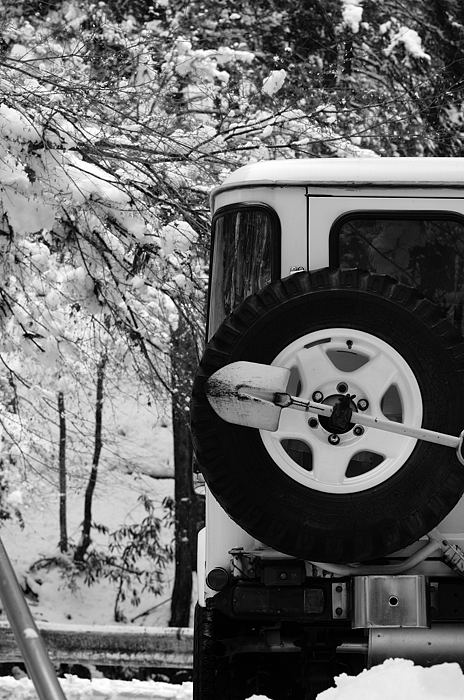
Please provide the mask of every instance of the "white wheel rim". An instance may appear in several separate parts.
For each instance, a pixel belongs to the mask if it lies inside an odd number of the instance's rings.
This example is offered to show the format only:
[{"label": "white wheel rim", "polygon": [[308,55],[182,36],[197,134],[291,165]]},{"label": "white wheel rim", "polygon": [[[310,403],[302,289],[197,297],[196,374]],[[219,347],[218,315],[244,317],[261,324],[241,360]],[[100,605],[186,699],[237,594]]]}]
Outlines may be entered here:
[{"label": "white wheel rim", "polygon": [[[273,360],[272,364],[289,368],[300,383],[298,394],[304,400],[312,399],[314,392],[321,392],[325,398],[343,393],[339,385],[346,383],[349,395],[356,395],[354,402],[364,399],[369,403],[364,413],[389,419],[389,411],[396,411],[395,420],[416,427],[421,427],[423,412],[422,396],[416,378],[408,364],[398,352],[387,343],[369,333],[347,328],[330,328],[309,333],[290,344]],[[352,493],[365,490],[381,484],[395,474],[402,467],[417,443],[416,439],[368,428],[359,436],[352,430],[338,435],[339,443],[335,445],[329,443],[330,432],[318,421],[317,427],[310,428],[307,413],[287,408],[282,410],[278,430],[274,432],[260,431],[265,448],[277,466],[294,480],[312,489],[329,493]],[[295,453],[288,447],[296,443],[311,462],[309,468],[294,460]]]}]

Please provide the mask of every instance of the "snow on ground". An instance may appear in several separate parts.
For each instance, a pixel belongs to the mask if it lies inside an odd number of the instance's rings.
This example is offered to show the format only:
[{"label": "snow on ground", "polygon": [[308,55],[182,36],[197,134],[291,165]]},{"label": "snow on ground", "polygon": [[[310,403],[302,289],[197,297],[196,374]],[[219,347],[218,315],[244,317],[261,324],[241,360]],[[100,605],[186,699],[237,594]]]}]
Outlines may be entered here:
[{"label": "snow on ground", "polygon": [[[336,686],[319,694],[317,700],[461,700],[464,696],[464,677],[458,663],[446,663],[427,668],[415,666],[412,661],[401,659],[390,659],[379,665],[354,677],[343,674],[335,679]],[[59,681],[68,700],[192,700],[192,683],[188,682],[178,685],[152,681],[124,681],[104,679],[81,680],[73,675]],[[31,682],[27,677],[17,680],[11,677],[0,678],[0,700],[38,700]],[[263,696],[255,696],[249,700],[268,700]]]},{"label": "snow on ground", "polygon": [[[54,567],[40,567],[33,572],[28,571],[33,563],[56,555],[59,536],[59,497],[55,474],[51,471],[45,474],[30,473],[25,481],[11,487],[21,492],[23,503],[20,507],[24,521],[24,528],[14,519],[2,523],[1,536],[20,581],[27,579],[32,594],[28,600],[36,620],[55,623],[114,624],[114,605],[117,585],[102,577],[88,587],[80,576],[68,577],[64,569]],[[158,515],[163,516],[162,502],[164,498],[173,496],[173,482],[172,433],[167,418],[155,409],[126,398],[114,409],[107,405],[104,409],[104,419],[110,426],[111,441],[105,440],[94,498],[92,520],[114,530],[125,524],[142,521],[145,512],[138,498],[143,494],[155,501]],[[173,576],[173,564],[169,564],[164,571],[164,589],[159,596],[141,592],[139,605],[135,607],[128,601],[122,607],[128,622],[149,626],[167,626],[170,613],[170,600]],[[87,455],[82,465],[81,473],[69,478],[67,507],[68,535],[71,542],[78,543],[84,511],[84,495],[91,458]],[[93,528],[91,534],[93,543],[102,548],[106,547],[107,537]],[[164,534],[164,542],[172,541],[173,531],[167,528]]]},{"label": "snow on ground", "polygon": [[[38,597],[38,601],[29,596],[28,602],[36,619],[49,622],[73,622],[83,624],[114,624],[115,583],[103,577],[88,587],[78,576],[71,579],[65,575],[65,571],[55,567],[37,569],[32,575],[28,570],[33,562],[57,554],[58,494],[50,493],[43,501],[41,509],[35,507],[25,514],[25,526],[22,530],[16,523],[7,523],[2,530],[2,537],[20,582],[26,578],[31,589]],[[172,480],[155,480],[139,474],[113,474],[111,481],[109,476],[96,485],[100,495],[95,501],[94,520],[113,529],[143,516],[143,508],[136,500],[141,493],[147,493],[161,505],[163,497],[172,495]],[[169,564],[164,573],[165,585],[163,593],[155,598],[152,594],[142,593],[140,603],[136,608],[129,603],[125,606],[124,611],[128,620],[155,606],[159,606],[149,615],[144,616],[138,624],[167,626],[169,615],[170,593],[173,575],[173,566]],[[68,499],[70,536],[77,541],[83,514],[83,501],[81,493],[75,493]],[[104,544],[104,537],[92,531],[93,542]]]},{"label": "snow on ground", "polygon": [[[64,679],[60,679],[60,683],[67,700],[192,700],[192,683],[188,682],[179,685],[150,681],[124,681],[104,679],[95,679],[91,680],[81,679],[74,676],[68,676]],[[31,682],[27,677],[17,680],[11,677],[2,677],[0,681],[0,700],[37,700],[37,695]]]},{"label": "snow on ground", "polygon": [[[13,523],[3,526],[2,537],[20,581],[26,579],[32,591],[38,596],[38,601],[29,596],[28,602],[36,619],[49,622],[72,622],[82,624],[114,624],[115,584],[103,577],[88,587],[79,577],[69,578],[61,568],[38,568],[33,574],[27,570],[34,561],[51,556],[56,553],[57,535],[58,502],[55,494],[50,494],[44,501],[42,510],[35,509],[26,515],[24,529]],[[102,496],[95,501],[95,520],[115,529],[120,525],[143,515],[141,506],[136,502],[140,493],[148,493],[161,504],[162,497],[172,495],[172,482],[168,480],[155,481],[141,475],[113,475],[112,484],[102,483],[96,486]],[[151,594],[142,594],[140,605],[135,607],[128,604],[124,610],[128,620],[156,605],[160,607],[138,624],[166,626],[168,620],[170,591],[173,574],[172,564],[165,571],[165,588],[160,597],[156,598]],[[69,509],[70,535],[77,541],[82,517],[83,502],[80,494],[73,494],[68,503]],[[95,543],[103,542],[104,538],[96,533],[91,533]]]}]

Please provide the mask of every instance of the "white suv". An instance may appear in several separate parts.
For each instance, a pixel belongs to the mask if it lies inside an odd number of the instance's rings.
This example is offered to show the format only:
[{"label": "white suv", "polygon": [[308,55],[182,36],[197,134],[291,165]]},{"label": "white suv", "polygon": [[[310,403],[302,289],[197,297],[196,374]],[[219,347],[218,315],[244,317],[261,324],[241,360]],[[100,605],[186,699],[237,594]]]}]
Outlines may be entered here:
[{"label": "white suv", "polygon": [[[193,388],[192,429],[196,458],[206,482],[206,527],[199,535],[199,598],[195,619],[194,692],[196,700],[240,700],[259,693],[275,698],[314,698],[339,671],[355,671],[393,656],[404,656],[424,665],[464,658],[464,584],[462,580],[464,536],[464,474],[459,436],[464,426],[464,344],[462,340],[464,285],[464,159],[381,158],[377,159],[328,159],[260,162],[241,168],[212,193],[213,228],[207,347]],[[251,378],[239,376],[242,367],[281,378],[283,384],[271,403],[237,390]],[[235,419],[214,409],[213,380],[235,367],[235,390],[220,400],[235,402]],[[440,433],[455,436],[457,450],[440,443]],[[255,407],[240,419],[241,404],[245,399]],[[275,397],[293,397],[303,411]],[[386,431],[375,428],[375,420],[386,424]]]}]

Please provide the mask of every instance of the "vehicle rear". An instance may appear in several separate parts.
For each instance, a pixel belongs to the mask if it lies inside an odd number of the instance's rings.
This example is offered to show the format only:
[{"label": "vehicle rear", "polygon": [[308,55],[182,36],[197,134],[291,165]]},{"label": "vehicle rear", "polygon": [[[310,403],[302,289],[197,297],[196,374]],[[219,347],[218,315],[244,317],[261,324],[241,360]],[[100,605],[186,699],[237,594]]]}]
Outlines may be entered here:
[{"label": "vehicle rear", "polygon": [[[199,599],[196,614],[194,692],[197,698],[243,698],[262,693],[272,698],[315,697],[341,671],[353,673],[395,655],[410,658],[423,665],[460,659],[464,648],[464,590],[462,581],[464,536],[464,471],[458,450],[401,433],[404,426],[459,436],[462,429],[464,350],[462,341],[464,270],[464,183],[461,159],[351,159],[260,163],[242,168],[212,194],[212,248],[207,347],[196,378],[192,406],[192,424],[196,458],[206,481],[206,527],[199,535]],[[242,424],[233,423],[216,414],[211,403],[211,378],[241,363],[256,368],[256,378],[276,377],[275,392],[328,408],[329,416],[267,405],[256,391],[247,418],[238,378],[234,397],[220,397],[226,407],[233,401]],[[362,422],[362,416],[388,423],[385,433]]]}]

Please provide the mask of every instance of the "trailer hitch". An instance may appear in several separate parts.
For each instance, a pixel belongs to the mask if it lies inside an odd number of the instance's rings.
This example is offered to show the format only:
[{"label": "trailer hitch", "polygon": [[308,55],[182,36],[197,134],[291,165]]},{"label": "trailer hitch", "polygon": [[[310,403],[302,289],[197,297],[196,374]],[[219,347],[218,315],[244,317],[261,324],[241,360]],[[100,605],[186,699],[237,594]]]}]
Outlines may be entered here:
[{"label": "trailer hitch", "polygon": [[206,383],[206,396],[213,409],[219,417],[230,423],[274,432],[278,429],[281,411],[288,408],[313,414],[329,419],[329,424],[334,427],[334,432],[343,432],[351,426],[361,426],[397,434],[453,448],[460,463],[464,465],[463,443],[464,439],[464,429],[458,437],[423,428],[418,428],[351,409],[353,396],[342,396],[334,406],[309,400],[304,400],[286,393],[290,375],[290,369],[243,361],[239,361],[226,366],[215,372]]}]

